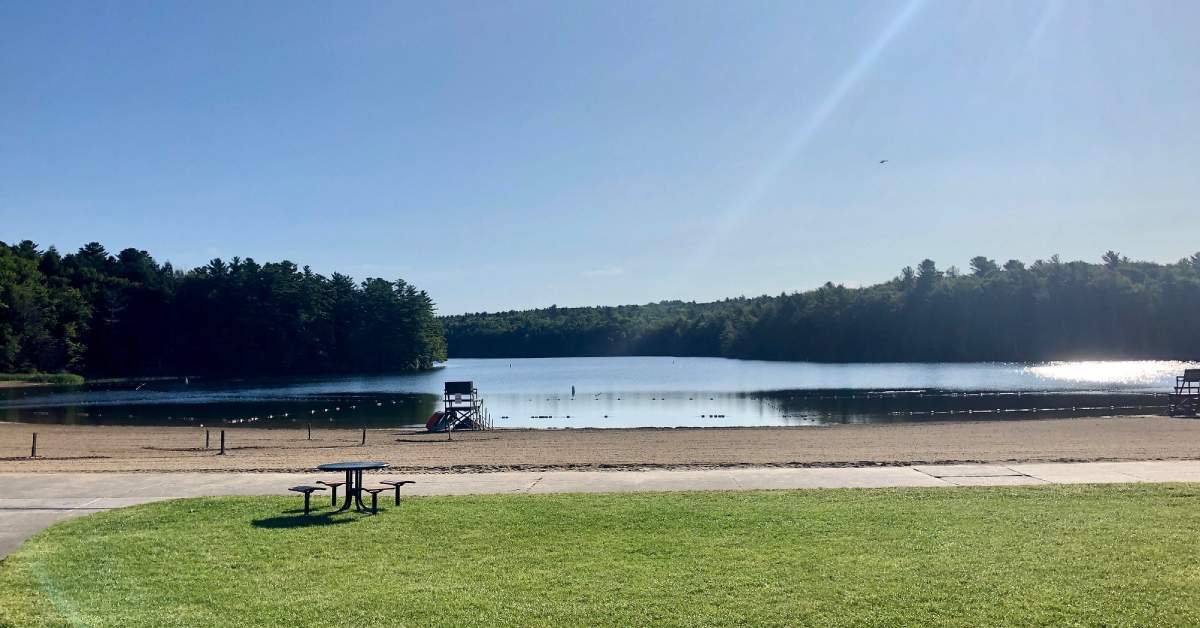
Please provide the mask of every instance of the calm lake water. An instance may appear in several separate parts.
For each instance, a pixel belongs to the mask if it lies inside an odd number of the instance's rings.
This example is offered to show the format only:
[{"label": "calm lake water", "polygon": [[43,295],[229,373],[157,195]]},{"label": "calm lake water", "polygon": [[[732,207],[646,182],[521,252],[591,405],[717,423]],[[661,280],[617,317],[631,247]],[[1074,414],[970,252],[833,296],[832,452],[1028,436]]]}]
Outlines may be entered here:
[{"label": "calm lake water", "polygon": [[747,361],[710,358],[626,357],[622,358],[456,359],[431,372],[404,375],[234,380],[155,381],[45,388],[0,389],[0,420],[49,423],[106,424],[300,426],[310,421],[316,426],[369,427],[420,425],[440,406],[442,383],[448,380],[474,380],[497,427],[632,427],[809,425],[966,419],[1016,419],[1162,412],[1176,375],[1197,364],[1170,361],[928,364],[830,364]]}]

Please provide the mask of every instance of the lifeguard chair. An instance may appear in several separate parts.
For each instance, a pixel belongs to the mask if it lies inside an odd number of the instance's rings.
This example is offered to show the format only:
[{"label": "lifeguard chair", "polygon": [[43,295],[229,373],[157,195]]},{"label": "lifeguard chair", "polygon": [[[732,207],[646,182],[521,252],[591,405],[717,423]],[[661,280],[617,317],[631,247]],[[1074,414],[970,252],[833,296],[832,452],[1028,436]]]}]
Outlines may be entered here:
[{"label": "lifeguard chair", "polygon": [[1177,376],[1174,391],[1169,397],[1168,416],[1196,416],[1200,410],[1200,369],[1185,369],[1183,376]]},{"label": "lifeguard chair", "polygon": [[426,424],[427,430],[437,432],[447,432],[466,429],[485,430],[493,428],[490,415],[484,407],[482,398],[472,381],[458,381],[456,382],[445,382],[443,399],[444,405],[443,411],[434,413]]}]

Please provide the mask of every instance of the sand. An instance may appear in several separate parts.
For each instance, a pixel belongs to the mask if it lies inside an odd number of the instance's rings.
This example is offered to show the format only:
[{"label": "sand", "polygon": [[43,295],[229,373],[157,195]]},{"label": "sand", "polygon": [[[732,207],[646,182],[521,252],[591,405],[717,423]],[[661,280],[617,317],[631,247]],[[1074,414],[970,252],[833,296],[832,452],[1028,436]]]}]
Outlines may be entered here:
[{"label": "sand", "polygon": [[[360,430],[314,430],[311,442],[302,429],[226,428],[227,455],[217,455],[218,430],[211,431],[211,449],[204,449],[204,428],[71,426],[0,423],[0,472],[41,471],[306,471],[322,463],[346,460],[382,460],[401,470],[433,472],[576,469],[705,468],[748,466],[859,466],[963,462],[1019,462],[1200,459],[1200,420],[1146,416],[1131,417],[762,428],[506,430],[456,433],[454,440],[412,429],[368,429],[366,446],[360,446]],[[38,459],[29,459],[31,432],[38,432]]]}]

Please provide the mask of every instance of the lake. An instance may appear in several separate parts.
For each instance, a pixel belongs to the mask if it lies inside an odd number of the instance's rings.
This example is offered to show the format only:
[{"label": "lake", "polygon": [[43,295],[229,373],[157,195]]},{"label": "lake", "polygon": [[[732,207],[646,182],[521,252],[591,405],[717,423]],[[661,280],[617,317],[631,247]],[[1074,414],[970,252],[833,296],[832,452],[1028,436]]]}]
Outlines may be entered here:
[{"label": "lake", "polygon": [[968,419],[1017,419],[1162,412],[1176,375],[1195,364],[1168,361],[917,364],[837,364],[747,361],[713,358],[617,357],[613,358],[455,359],[432,371],[417,374],[232,380],[203,379],[91,384],[82,386],[0,389],[0,420],[68,424],[249,425],[274,427],[305,424],[368,427],[420,425],[441,405],[441,387],[446,380],[474,380],[497,427],[543,428],[810,425]]}]

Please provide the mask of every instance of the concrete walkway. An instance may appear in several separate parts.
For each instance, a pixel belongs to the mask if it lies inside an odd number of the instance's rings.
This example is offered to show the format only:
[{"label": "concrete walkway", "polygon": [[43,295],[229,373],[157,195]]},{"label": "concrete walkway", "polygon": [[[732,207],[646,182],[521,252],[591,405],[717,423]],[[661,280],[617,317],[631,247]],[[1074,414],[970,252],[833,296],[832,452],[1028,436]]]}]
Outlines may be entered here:
[{"label": "concrete walkway", "polygon": [[[1073,463],[1040,463],[997,465],[944,465],[853,468],[746,468],[695,470],[507,472],[475,474],[403,474],[418,483],[404,488],[407,495],[713,490],[983,486],[1087,483],[1200,482],[1200,461],[1164,461]],[[104,510],[174,498],[229,495],[288,495],[287,487],[312,481],[330,474],[258,473],[0,473],[0,556],[6,556],[31,535],[59,520]]]}]

